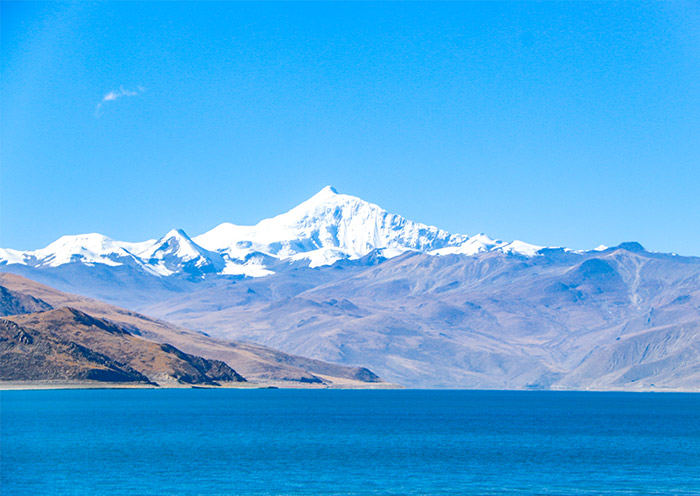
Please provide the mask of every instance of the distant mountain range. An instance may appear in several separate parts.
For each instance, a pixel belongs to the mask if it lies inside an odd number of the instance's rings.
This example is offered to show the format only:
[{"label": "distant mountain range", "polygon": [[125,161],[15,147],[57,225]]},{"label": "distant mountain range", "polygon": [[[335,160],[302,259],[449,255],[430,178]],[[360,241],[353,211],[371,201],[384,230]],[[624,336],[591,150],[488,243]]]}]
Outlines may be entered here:
[{"label": "distant mountain range", "polygon": [[61,289],[98,298],[217,337],[259,343],[294,354],[341,364],[367,366],[386,380],[416,387],[548,389],[700,390],[700,258],[648,252],[636,242],[581,251],[494,240],[484,235],[469,236],[450,233],[391,214],[377,206],[327,188],[288,212],[249,227],[223,224],[193,239],[177,229],[157,240],[135,243],[115,242],[101,235],[67,236],[36,252],[0,251],[0,271],[17,273]]},{"label": "distant mountain range", "polygon": [[487,251],[533,255],[541,248],[517,241],[508,243],[492,239],[482,234],[476,236],[454,235],[434,227],[413,222],[353,196],[339,194],[328,185],[311,198],[284,214],[260,222],[254,226],[242,226],[224,223],[192,239],[182,229],[173,229],[161,238],[137,243],[116,241],[97,233],[80,235],[64,236],[42,249],[31,251],[0,249],[0,265],[22,265],[34,268],[50,268],[75,263],[128,267],[148,275],[190,277],[202,277],[211,274],[257,277],[269,275],[281,269],[280,262],[284,261],[288,265],[317,267],[334,263],[340,260],[355,260],[375,251],[387,259],[410,250],[440,255],[456,253],[470,255]]}]

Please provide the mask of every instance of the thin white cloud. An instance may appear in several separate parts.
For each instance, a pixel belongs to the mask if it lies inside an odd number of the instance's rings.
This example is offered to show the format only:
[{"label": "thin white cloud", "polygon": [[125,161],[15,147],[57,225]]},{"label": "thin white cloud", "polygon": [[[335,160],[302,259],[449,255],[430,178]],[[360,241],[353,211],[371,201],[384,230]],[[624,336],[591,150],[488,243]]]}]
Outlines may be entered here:
[{"label": "thin white cloud", "polygon": [[96,105],[95,114],[96,117],[100,117],[102,109],[105,103],[115,101],[123,97],[131,97],[136,96],[144,92],[145,88],[138,86],[134,89],[128,89],[121,86],[118,90],[109,92],[103,96],[102,100]]}]

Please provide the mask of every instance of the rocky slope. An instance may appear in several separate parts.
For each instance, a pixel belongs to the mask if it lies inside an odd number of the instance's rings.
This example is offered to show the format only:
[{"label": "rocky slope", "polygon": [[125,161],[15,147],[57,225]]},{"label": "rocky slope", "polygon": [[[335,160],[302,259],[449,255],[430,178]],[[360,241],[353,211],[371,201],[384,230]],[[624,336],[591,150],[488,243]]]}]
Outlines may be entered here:
[{"label": "rocky slope", "polygon": [[15,315],[48,310],[53,308],[45,302],[26,294],[10,290],[4,287],[0,286],[0,316]]},{"label": "rocky slope", "polygon": [[126,365],[146,377],[150,382],[162,385],[186,384],[195,385],[217,385],[221,382],[245,382],[244,378],[223,362],[205,359],[201,357],[187,354],[170,345],[153,342],[136,335],[115,324],[69,307],[62,307],[56,309],[6,317],[6,321],[11,321],[42,336],[60,343],[73,343],[100,356],[107,357],[115,363]]},{"label": "rocky slope", "polygon": [[[150,362],[149,353],[169,353],[175,357],[181,352],[228,364],[244,377],[252,382],[266,384],[308,384],[361,387],[384,384],[379,377],[363,367],[347,367],[287,354],[259,345],[212,338],[202,333],[196,333],[180,327],[92,299],[61,292],[22,277],[11,274],[0,274],[0,287],[22,298],[30,296],[43,305],[57,309],[49,312],[12,316],[11,319],[27,327],[32,326],[43,330],[58,329],[65,323],[74,328],[68,332],[79,344],[91,345],[90,336],[79,319],[95,319],[148,343],[149,348],[138,359],[147,369]],[[111,340],[109,351],[125,353],[129,347],[122,335],[122,342]],[[202,364],[200,368],[209,376],[212,369]],[[67,312],[85,316],[71,318]],[[167,344],[167,349],[160,345]]]},{"label": "rocky slope", "polygon": [[129,366],[72,341],[48,335],[30,328],[23,327],[9,320],[0,319],[0,381],[93,381],[115,383],[126,383],[140,385],[153,385],[147,377]]}]

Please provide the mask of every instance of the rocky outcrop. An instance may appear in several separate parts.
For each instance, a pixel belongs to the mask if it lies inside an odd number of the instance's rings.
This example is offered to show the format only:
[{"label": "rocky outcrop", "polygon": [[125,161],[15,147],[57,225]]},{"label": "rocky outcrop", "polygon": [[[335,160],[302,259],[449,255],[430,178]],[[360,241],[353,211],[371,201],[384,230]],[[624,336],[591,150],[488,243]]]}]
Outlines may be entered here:
[{"label": "rocky outcrop", "polygon": [[[4,321],[6,337],[3,350],[8,353],[3,362],[5,380],[61,379],[65,380],[82,379],[112,382],[136,382],[164,384],[217,385],[221,382],[245,382],[244,378],[225,363],[185,353],[170,345],[156,343],[134,335],[120,326],[69,307],[64,307],[47,311],[7,317]],[[78,360],[74,366],[69,357]]]},{"label": "rocky outcrop", "polygon": [[0,286],[0,316],[5,316],[49,310],[52,308],[49,304],[39,299],[23,293],[11,290],[3,286]]},{"label": "rocky outcrop", "polygon": [[7,319],[0,319],[0,381],[80,381],[85,380],[106,382],[142,384],[152,384],[147,377],[129,366],[74,342],[56,339],[31,329],[23,327]]}]

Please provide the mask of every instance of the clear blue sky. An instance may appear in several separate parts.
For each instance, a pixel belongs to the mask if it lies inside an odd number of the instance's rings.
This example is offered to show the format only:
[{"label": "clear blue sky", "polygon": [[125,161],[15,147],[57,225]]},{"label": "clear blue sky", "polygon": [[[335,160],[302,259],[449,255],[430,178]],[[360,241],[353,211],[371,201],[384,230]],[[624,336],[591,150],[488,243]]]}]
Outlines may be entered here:
[{"label": "clear blue sky", "polygon": [[195,236],[224,221],[247,224],[285,211],[328,184],[412,219],[457,232],[579,248],[637,240],[650,249],[700,256],[700,3],[683,3],[352,3],[97,3],[55,4],[2,2],[1,104],[0,247],[38,249],[64,234],[98,232],[130,242],[159,236],[176,226]]}]

